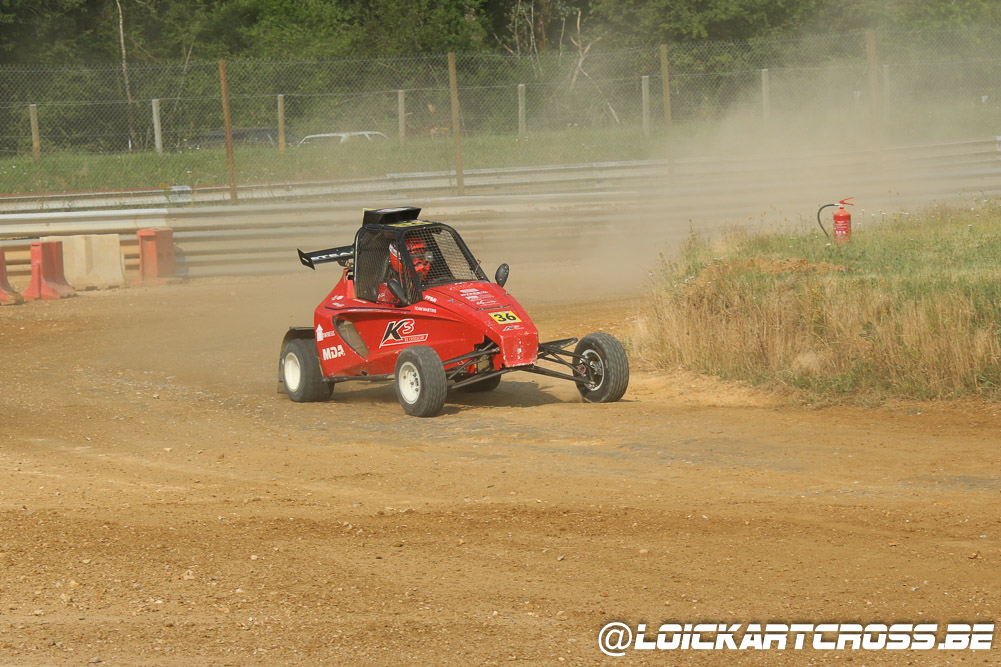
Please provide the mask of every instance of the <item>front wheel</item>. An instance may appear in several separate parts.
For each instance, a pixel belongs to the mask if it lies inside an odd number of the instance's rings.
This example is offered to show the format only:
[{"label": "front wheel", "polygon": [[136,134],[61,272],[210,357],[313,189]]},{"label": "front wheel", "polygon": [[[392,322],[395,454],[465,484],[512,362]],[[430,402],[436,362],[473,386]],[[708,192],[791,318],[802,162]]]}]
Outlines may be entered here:
[{"label": "front wheel", "polygon": [[403,351],[398,358],[395,370],[395,387],[398,400],[408,415],[419,417],[431,417],[437,415],[443,407],[447,391],[447,379],[441,359],[434,350],[426,346],[413,346]]},{"label": "front wheel", "polygon": [[578,377],[586,378],[590,375],[589,381],[577,384],[577,388],[585,401],[591,403],[604,403],[618,401],[624,394],[628,386],[629,376],[629,368],[627,356],[620,342],[612,335],[605,333],[594,333],[586,336],[580,340],[575,348],[575,353],[584,359],[577,362],[575,373]]},{"label": "front wheel", "polygon": [[280,362],[280,372],[285,391],[291,400],[297,402],[317,402],[329,400],[334,385],[323,380],[317,349],[312,339],[295,338],[287,341],[282,350]]}]

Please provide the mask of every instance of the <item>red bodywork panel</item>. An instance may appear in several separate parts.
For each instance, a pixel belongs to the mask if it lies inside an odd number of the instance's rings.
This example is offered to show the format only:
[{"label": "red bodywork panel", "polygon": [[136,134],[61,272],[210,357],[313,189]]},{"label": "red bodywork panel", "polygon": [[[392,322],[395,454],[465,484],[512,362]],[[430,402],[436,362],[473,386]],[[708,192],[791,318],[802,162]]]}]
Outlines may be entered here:
[{"label": "red bodywork panel", "polygon": [[538,350],[538,331],[520,304],[499,285],[483,281],[460,282],[423,289],[423,300],[411,305],[398,307],[355,298],[353,282],[346,269],[341,279],[314,312],[314,328],[322,372],[325,377],[344,377],[393,374],[399,352],[413,345],[428,345],[444,361],[472,352],[487,339],[496,343],[501,351],[493,357],[493,369],[510,368],[536,363]]}]

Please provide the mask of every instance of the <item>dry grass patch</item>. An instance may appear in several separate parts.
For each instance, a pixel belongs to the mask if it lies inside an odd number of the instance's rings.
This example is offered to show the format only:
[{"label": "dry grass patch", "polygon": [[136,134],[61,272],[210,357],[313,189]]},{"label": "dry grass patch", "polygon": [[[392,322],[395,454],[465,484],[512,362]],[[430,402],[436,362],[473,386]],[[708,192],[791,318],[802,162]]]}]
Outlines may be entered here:
[{"label": "dry grass patch", "polygon": [[786,385],[829,397],[880,398],[888,397],[933,398],[979,393],[996,397],[1001,383],[1001,214],[995,203],[983,202],[974,210],[933,210],[921,216],[904,216],[856,232],[850,245],[836,246],[815,234],[779,234],[751,235],[738,230],[713,241],[692,237],[677,260],[665,261],[654,281],[650,301],[630,340],[636,355],[663,369],[677,367],[758,384]]}]

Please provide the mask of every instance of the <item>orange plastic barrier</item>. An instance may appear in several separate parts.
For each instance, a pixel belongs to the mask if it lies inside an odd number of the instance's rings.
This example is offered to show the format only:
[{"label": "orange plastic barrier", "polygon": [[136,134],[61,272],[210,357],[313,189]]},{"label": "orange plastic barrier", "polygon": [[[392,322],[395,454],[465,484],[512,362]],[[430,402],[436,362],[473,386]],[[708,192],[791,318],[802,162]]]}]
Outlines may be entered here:
[{"label": "orange plastic barrier", "polygon": [[51,242],[31,242],[31,280],[29,286],[22,294],[24,300],[51,300],[74,296],[75,290],[66,282],[63,271],[62,243],[57,241]]},{"label": "orange plastic barrier", "polygon": [[47,277],[49,281],[63,297],[74,295],[75,291],[69,284],[65,278],[63,248],[62,242],[57,242],[41,243],[42,247],[42,254],[46,259],[42,262],[43,270],[47,269],[49,272]]},{"label": "orange plastic barrier", "polygon": [[140,275],[135,284],[153,285],[176,281],[176,266],[173,241],[173,230],[168,227],[158,227],[154,228],[142,229],[137,232],[139,244]]},{"label": "orange plastic barrier", "polygon": [[8,280],[6,269],[6,262],[4,249],[0,246],[0,305],[10,305],[21,304],[24,300],[22,296],[13,289]]}]

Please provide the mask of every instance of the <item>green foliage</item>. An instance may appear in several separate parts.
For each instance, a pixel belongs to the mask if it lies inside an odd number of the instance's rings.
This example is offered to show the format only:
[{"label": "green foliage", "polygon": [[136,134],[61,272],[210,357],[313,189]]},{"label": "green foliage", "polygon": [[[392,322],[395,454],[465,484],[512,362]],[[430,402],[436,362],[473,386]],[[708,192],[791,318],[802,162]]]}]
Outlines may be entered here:
[{"label": "green foliage", "polygon": [[[479,0],[229,0],[120,0],[123,12],[127,54],[130,62],[202,60],[226,57],[293,59],[476,51],[488,44]],[[27,0],[0,0],[0,51],[7,53],[6,61],[28,64],[76,63],[114,63],[120,61],[117,5],[106,0],[53,0],[43,3]]]},{"label": "green foliage", "polygon": [[484,49],[486,34],[479,16],[479,0],[443,2],[432,0],[380,0],[364,4],[367,8],[362,25],[366,53],[382,56],[409,55],[455,51],[471,52]]},{"label": "green foliage", "polygon": [[[915,0],[911,2],[886,2],[882,0],[593,0],[586,2],[563,0],[121,0],[127,51],[130,62],[206,60],[224,57],[287,59],[412,55],[431,53],[492,51],[532,57],[548,51],[576,52],[575,39],[581,48],[714,41],[748,41],[814,33],[836,33],[862,29],[965,28],[1001,23],[1001,4],[993,0]],[[0,0],[0,51],[8,63],[39,64],[120,62],[117,3],[110,0]]]},{"label": "green foliage", "polygon": [[96,56],[105,62],[114,62],[118,51],[116,10],[114,4],[92,0],[53,0],[49,2],[38,2],[34,0],[3,0],[0,11],[4,18],[0,25],[0,52],[4,52],[6,62],[69,62],[94,61],[89,56]]},{"label": "green foliage", "polygon": [[561,50],[572,47],[572,39],[576,32],[576,18],[581,11],[579,7],[564,0],[515,0],[511,2],[503,0],[485,0],[482,6],[484,22],[494,41],[511,55],[533,57],[551,50]]},{"label": "green foliage", "polygon": [[939,0],[911,0],[900,2],[887,2],[883,0],[822,0],[817,3],[816,12],[805,21],[803,28],[814,32],[845,31],[863,29],[895,29],[908,28],[917,29],[970,28],[1001,23],[1001,5],[994,0],[953,0],[946,2]]},{"label": "green foliage", "polygon": [[718,41],[739,41],[784,32],[799,25],[814,7],[816,0],[719,0],[715,2],[705,2],[701,0],[594,0],[591,7],[591,17],[602,25],[606,33],[617,41],[624,40],[640,44],[711,40]]}]

